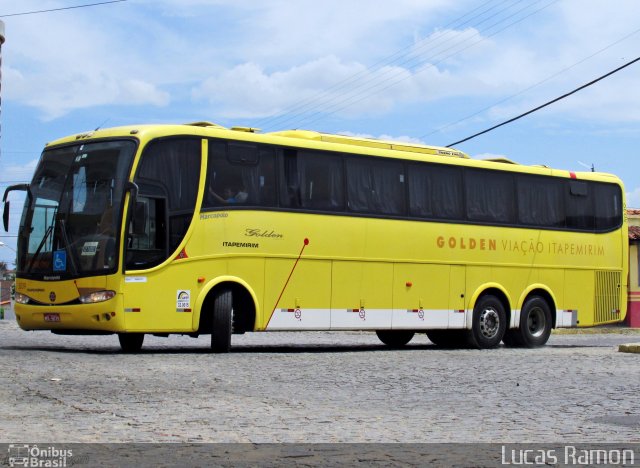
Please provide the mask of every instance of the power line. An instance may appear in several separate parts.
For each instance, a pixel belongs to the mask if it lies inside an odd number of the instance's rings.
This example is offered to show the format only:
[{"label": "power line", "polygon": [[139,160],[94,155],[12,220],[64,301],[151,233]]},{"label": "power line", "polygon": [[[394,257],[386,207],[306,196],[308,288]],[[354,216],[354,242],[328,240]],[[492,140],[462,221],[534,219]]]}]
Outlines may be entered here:
[{"label": "power line", "polygon": [[489,132],[500,127],[524,117],[550,105],[574,94],[606,78],[639,61],[640,61],[640,57],[637,58],[581,86],[567,93],[526,112],[485,130],[453,143],[446,145],[446,147],[451,147],[470,140],[476,137]]},{"label": "power line", "polygon": [[[338,103],[326,111],[319,110],[303,120],[310,124],[334,114],[366,99],[373,95],[379,94],[384,91],[415,75],[408,76],[398,76],[396,80],[391,77],[373,85],[360,92],[353,94],[350,98]],[[477,41],[473,42],[468,45],[463,45],[468,41],[466,39],[446,49],[440,53],[448,51],[460,45],[465,47],[458,49],[417,71],[416,74],[421,73],[430,68],[434,68],[441,63],[450,58],[480,43],[521,22],[547,8],[560,0],[551,0],[551,2],[518,19],[483,37],[480,32],[474,34],[468,38],[481,37]],[[485,32],[511,18],[529,7],[525,7],[517,12],[505,18],[490,26]],[[543,0],[539,0],[535,3],[539,3]]]},{"label": "power line", "polygon": [[570,70],[605,51],[622,42],[634,35],[640,33],[640,27],[620,39],[602,48],[577,62],[567,67],[566,67],[536,83],[518,92],[500,100],[471,114],[468,115],[448,124],[439,127],[435,130],[419,137],[421,140],[434,134],[439,133],[446,129],[456,125],[480,114],[496,106],[523,94],[533,89]]},{"label": "power line", "polygon": [[[324,97],[343,88],[358,81],[362,77],[368,73],[396,63],[404,57],[434,42],[434,38],[427,38],[409,46],[400,49],[363,70],[360,71],[341,80],[328,88],[289,107],[283,110],[280,115],[272,116],[268,116],[257,121],[256,126],[262,127],[267,126],[274,126],[278,120],[284,119],[288,120],[304,113],[304,108],[316,102],[321,102]],[[445,25],[441,29],[445,31],[449,28],[460,28],[494,8],[494,5],[462,23],[458,23],[462,20],[473,13],[489,4],[493,0],[490,0]],[[511,0],[503,0],[499,5],[503,4]],[[366,81],[371,81],[372,78],[365,78]],[[511,7],[510,6],[502,10],[503,11]],[[282,123],[277,123],[277,125],[282,125]]]},{"label": "power line", "polygon": [[8,17],[29,15],[43,13],[60,11],[74,9],[96,6],[116,3],[128,1],[126,0],[110,0],[112,1],[98,2],[99,3],[86,4],[74,6],[57,8],[53,9],[41,10],[25,12],[17,13],[12,14],[0,15],[0,18],[4,17]]},{"label": "power line", "polygon": [[[425,68],[420,69],[415,73],[420,73],[465,50],[467,47],[457,50],[434,62],[429,62],[481,35],[480,30],[469,37],[463,37],[460,41],[458,36],[448,37],[451,31],[447,31],[441,36],[433,37],[421,44],[420,48],[429,45],[435,45],[430,49],[439,48],[453,42],[454,44],[424,57],[411,58],[403,60],[399,64],[397,59],[390,61],[389,64],[404,65],[417,59],[417,63],[412,63],[409,68],[400,70],[396,68],[382,72],[379,76],[373,75],[361,81],[352,89],[341,92],[317,105],[288,116],[284,117],[285,122],[280,122],[279,126],[288,121],[298,118],[302,122],[313,123],[360,102],[389,88],[404,80],[412,77],[413,75],[406,76],[405,71],[423,64],[428,63]],[[535,5],[546,0],[537,0],[532,4],[527,4],[513,13],[491,24],[485,29],[484,33],[507,21]],[[513,6],[509,6],[471,26],[475,29],[481,24],[496,17],[500,14],[509,10]],[[553,0],[550,4],[512,23],[508,27],[547,7],[559,0]],[[473,17],[472,19],[480,18],[491,9],[489,9]],[[478,41],[480,42],[502,30],[502,29]],[[468,24],[471,20],[467,20],[463,24],[456,27]],[[276,120],[284,118],[280,116],[275,118]],[[338,88],[344,88],[344,84]],[[304,118],[305,113],[309,114]]]}]

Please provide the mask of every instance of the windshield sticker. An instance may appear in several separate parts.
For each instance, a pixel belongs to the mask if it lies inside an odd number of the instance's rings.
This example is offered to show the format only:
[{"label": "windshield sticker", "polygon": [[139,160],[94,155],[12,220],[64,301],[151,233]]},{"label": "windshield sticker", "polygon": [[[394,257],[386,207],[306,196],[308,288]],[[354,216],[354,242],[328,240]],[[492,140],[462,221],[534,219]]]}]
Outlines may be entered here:
[{"label": "windshield sticker", "polygon": [[66,271],[66,263],[67,259],[66,252],[63,250],[53,251],[53,271]]},{"label": "windshield sticker", "polygon": [[191,312],[190,297],[190,290],[177,290],[177,302],[176,306],[177,312]]},{"label": "windshield sticker", "polygon": [[84,256],[95,256],[98,248],[99,242],[95,241],[91,242],[85,242],[82,248],[81,255]]}]

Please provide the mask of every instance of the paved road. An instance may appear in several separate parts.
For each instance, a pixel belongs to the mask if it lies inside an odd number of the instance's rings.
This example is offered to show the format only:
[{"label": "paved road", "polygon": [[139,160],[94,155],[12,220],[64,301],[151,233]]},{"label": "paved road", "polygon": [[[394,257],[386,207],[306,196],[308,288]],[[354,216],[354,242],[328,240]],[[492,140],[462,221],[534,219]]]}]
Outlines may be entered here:
[{"label": "paved road", "polygon": [[116,337],[67,337],[19,330],[13,321],[0,321],[0,442],[54,441],[59,442],[552,442],[640,442],[640,354],[617,353],[615,344],[640,340],[638,335],[553,335],[547,347],[533,350],[438,350],[421,334],[403,351],[390,351],[380,344],[374,334],[353,332],[257,333],[235,336],[233,353],[225,355],[208,354],[208,337],[147,337],[141,355],[121,355]]}]

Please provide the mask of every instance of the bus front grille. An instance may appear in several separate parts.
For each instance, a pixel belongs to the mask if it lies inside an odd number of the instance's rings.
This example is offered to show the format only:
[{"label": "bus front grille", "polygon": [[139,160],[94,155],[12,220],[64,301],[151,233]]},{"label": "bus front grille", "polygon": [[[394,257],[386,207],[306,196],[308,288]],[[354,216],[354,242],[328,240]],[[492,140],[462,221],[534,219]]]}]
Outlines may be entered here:
[{"label": "bus front grille", "polygon": [[620,316],[620,296],[621,272],[603,271],[595,271],[595,292],[594,309],[595,307],[594,321],[594,325],[618,321]]}]

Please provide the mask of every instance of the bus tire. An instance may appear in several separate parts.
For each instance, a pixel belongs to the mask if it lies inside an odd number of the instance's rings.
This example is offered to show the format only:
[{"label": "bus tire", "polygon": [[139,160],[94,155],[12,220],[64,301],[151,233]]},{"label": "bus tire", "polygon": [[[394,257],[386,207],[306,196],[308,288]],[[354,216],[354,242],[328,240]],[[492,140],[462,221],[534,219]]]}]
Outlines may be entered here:
[{"label": "bus tire", "polygon": [[552,317],[550,308],[546,300],[539,296],[532,296],[526,300],[521,312],[519,328],[511,329],[505,334],[505,339],[510,343],[504,342],[510,346],[532,348],[545,345],[550,336],[552,327]]},{"label": "bus tire", "polygon": [[468,334],[469,345],[478,349],[488,349],[497,347],[503,339],[507,326],[506,312],[502,303],[498,298],[492,295],[485,295],[479,299],[474,308],[472,320],[472,327]]},{"label": "bus tire", "polygon": [[388,346],[392,348],[400,348],[404,346],[411,341],[415,334],[415,332],[408,330],[377,330],[376,333],[381,342]]},{"label": "bus tire", "polygon": [[121,348],[122,351],[126,353],[135,353],[140,351],[143,344],[145,333],[118,333],[118,337]]},{"label": "bus tire", "polygon": [[232,326],[233,316],[233,296],[230,289],[224,289],[215,294],[212,316],[211,343],[211,350],[215,353],[225,353],[229,352],[231,345]]},{"label": "bus tire", "polygon": [[431,330],[426,332],[427,336],[432,343],[441,348],[453,349],[454,348],[464,348],[468,347],[467,335],[466,330]]}]

